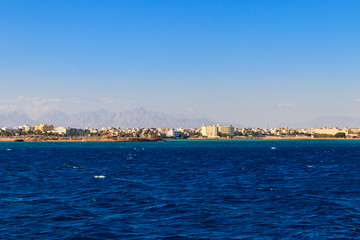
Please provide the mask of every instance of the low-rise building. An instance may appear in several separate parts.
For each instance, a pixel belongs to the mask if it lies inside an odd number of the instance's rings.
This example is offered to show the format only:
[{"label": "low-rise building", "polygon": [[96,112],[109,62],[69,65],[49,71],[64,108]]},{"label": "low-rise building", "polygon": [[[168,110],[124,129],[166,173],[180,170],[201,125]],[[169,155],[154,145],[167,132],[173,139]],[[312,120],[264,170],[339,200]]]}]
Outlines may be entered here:
[{"label": "low-rise building", "polygon": [[8,127],[5,127],[1,128],[3,131],[11,133],[15,133],[19,130],[16,128]]},{"label": "low-rise building", "polygon": [[166,133],[167,137],[173,137],[177,138],[180,137],[180,131],[177,131],[173,129],[169,129],[171,130],[168,130],[167,135]]},{"label": "low-rise building", "polygon": [[312,129],[312,134],[323,134],[334,135],[338,133],[345,133],[347,136],[349,133],[349,131],[347,127],[346,127],[343,129],[339,129],[338,127],[328,128],[326,127],[322,127],[324,128],[316,128]]},{"label": "low-rise building", "polygon": [[28,132],[33,130],[33,127],[29,125],[22,125],[24,126],[19,126],[19,128],[18,129],[23,131],[24,132]]},{"label": "low-rise building", "polygon": [[58,127],[51,131],[52,133],[56,133],[60,135],[75,135],[84,136],[89,134],[90,133],[89,129],[80,129],[68,127]]},{"label": "low-rise building", "polygon": [[38,126],[34,126],[34,131],[39,131],[44,133],[45,132],[52,131],[54,130],[54,126],[53,125],[41,124]]}]

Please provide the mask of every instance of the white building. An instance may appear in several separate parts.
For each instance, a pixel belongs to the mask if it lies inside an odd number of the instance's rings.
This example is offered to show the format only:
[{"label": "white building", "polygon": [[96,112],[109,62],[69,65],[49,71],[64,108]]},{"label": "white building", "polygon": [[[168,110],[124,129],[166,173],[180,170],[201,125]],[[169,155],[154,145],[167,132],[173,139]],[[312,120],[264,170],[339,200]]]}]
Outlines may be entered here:
[{"label": "white building", "polygon": [[205,124],[204,123],[201,129],[201,134],[206,137],[216,137],[220,136],[218,134],[218,129],[216,125],[212,126],[208,126]]},{"label": "white building", "polygon": [[89,134],[90,131],[88,129],[84,130],[85,129],[79,129],[67,127],[57,127],[51,132],[61,135],[70,135],[74,134],[79,135],[85,135]]},{"label": "white building", "polygon": [[24,126],[19,126],[19,128],[18,129],[23,131],[24,132],[28,132],[33,130],[33,127],[29,125],[22,125]]},{"label": "white building", "polygon": [[4,131],[9,132],[15,133],[19,130],[16,128],[6,127],[2,127],[4,128],[0,128]]},{"label": "white building", "polygon": [[166,133],[167,137],[176,137],[176,138],[180,137],[180,131],[177,131],[173,129],[169,129],[171,130],[168,130],[167,135]]}]

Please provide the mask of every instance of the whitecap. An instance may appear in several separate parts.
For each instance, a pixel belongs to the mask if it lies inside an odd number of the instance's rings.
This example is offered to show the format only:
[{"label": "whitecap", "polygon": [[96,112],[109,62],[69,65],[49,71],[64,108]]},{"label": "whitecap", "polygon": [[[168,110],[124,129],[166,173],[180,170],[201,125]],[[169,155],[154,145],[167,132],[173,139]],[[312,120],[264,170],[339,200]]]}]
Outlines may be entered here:
[{"label": "whitecap", "polygon": [[276,149],[276,147],[271,147],[272,150]]},{"label": "whitecap", "polygon": [[7,151],[11,151],[13,149],[6,149]]},{"label": "whitecap", "polygon": [[106,176],[104,175],[98,175],[94,176],[94,178],[106,178]]}]

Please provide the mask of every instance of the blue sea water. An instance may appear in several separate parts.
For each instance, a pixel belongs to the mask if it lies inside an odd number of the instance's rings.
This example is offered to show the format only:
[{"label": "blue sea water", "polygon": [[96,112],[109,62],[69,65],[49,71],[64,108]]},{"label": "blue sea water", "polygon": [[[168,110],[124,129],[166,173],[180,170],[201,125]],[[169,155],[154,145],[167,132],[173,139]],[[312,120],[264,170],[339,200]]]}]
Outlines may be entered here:
[{"label": "blue sea water", "polygon": [[360,239],[360,141],[351,140],[174,140],[165,142],[145,143],[0,143],[0,239],[201,239]]}]

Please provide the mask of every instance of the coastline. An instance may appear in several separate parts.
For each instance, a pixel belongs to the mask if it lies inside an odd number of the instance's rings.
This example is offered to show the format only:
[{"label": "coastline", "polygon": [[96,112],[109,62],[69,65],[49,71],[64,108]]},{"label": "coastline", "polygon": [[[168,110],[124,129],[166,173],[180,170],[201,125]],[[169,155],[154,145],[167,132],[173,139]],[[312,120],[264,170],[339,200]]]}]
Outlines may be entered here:
[{"label": "coastline", "polygon": [[[118,142],[166,142],[167,139],[157,139],[135,138],[116,138],[112,139],[90,138],[85,137],[79,138],[33,138],[10,137],[6,138],[0,138],[0,142],[41,142],[102,142],[100,143],[109,142],[113,142],[111,143]],[[268,136],[264,137],[259,137],[253,138],[249,137],[233,138],[196,138],[180,139],[183,140],[231,140],[289,140],[359,140],[359,138],[316,138],[301,136],[302,137],[284,136]]]},{"label": "coastline", "polygon": [[188,140],[359,140],[359,138],[319,138],[305,137],[301,137],[281,136],[267,136],[265,137],[251,137],[231,138],[188,138]]},{"label": "coastline", "polygon": [[16,137],[12,138],[0,138],[0,142],[52,142],[165,142],[165,140],[161,139],[155,139],[135,138],[127,138],[111,139],[91,138],[73,138],[75,139],[69,138],[25,138]]}]

